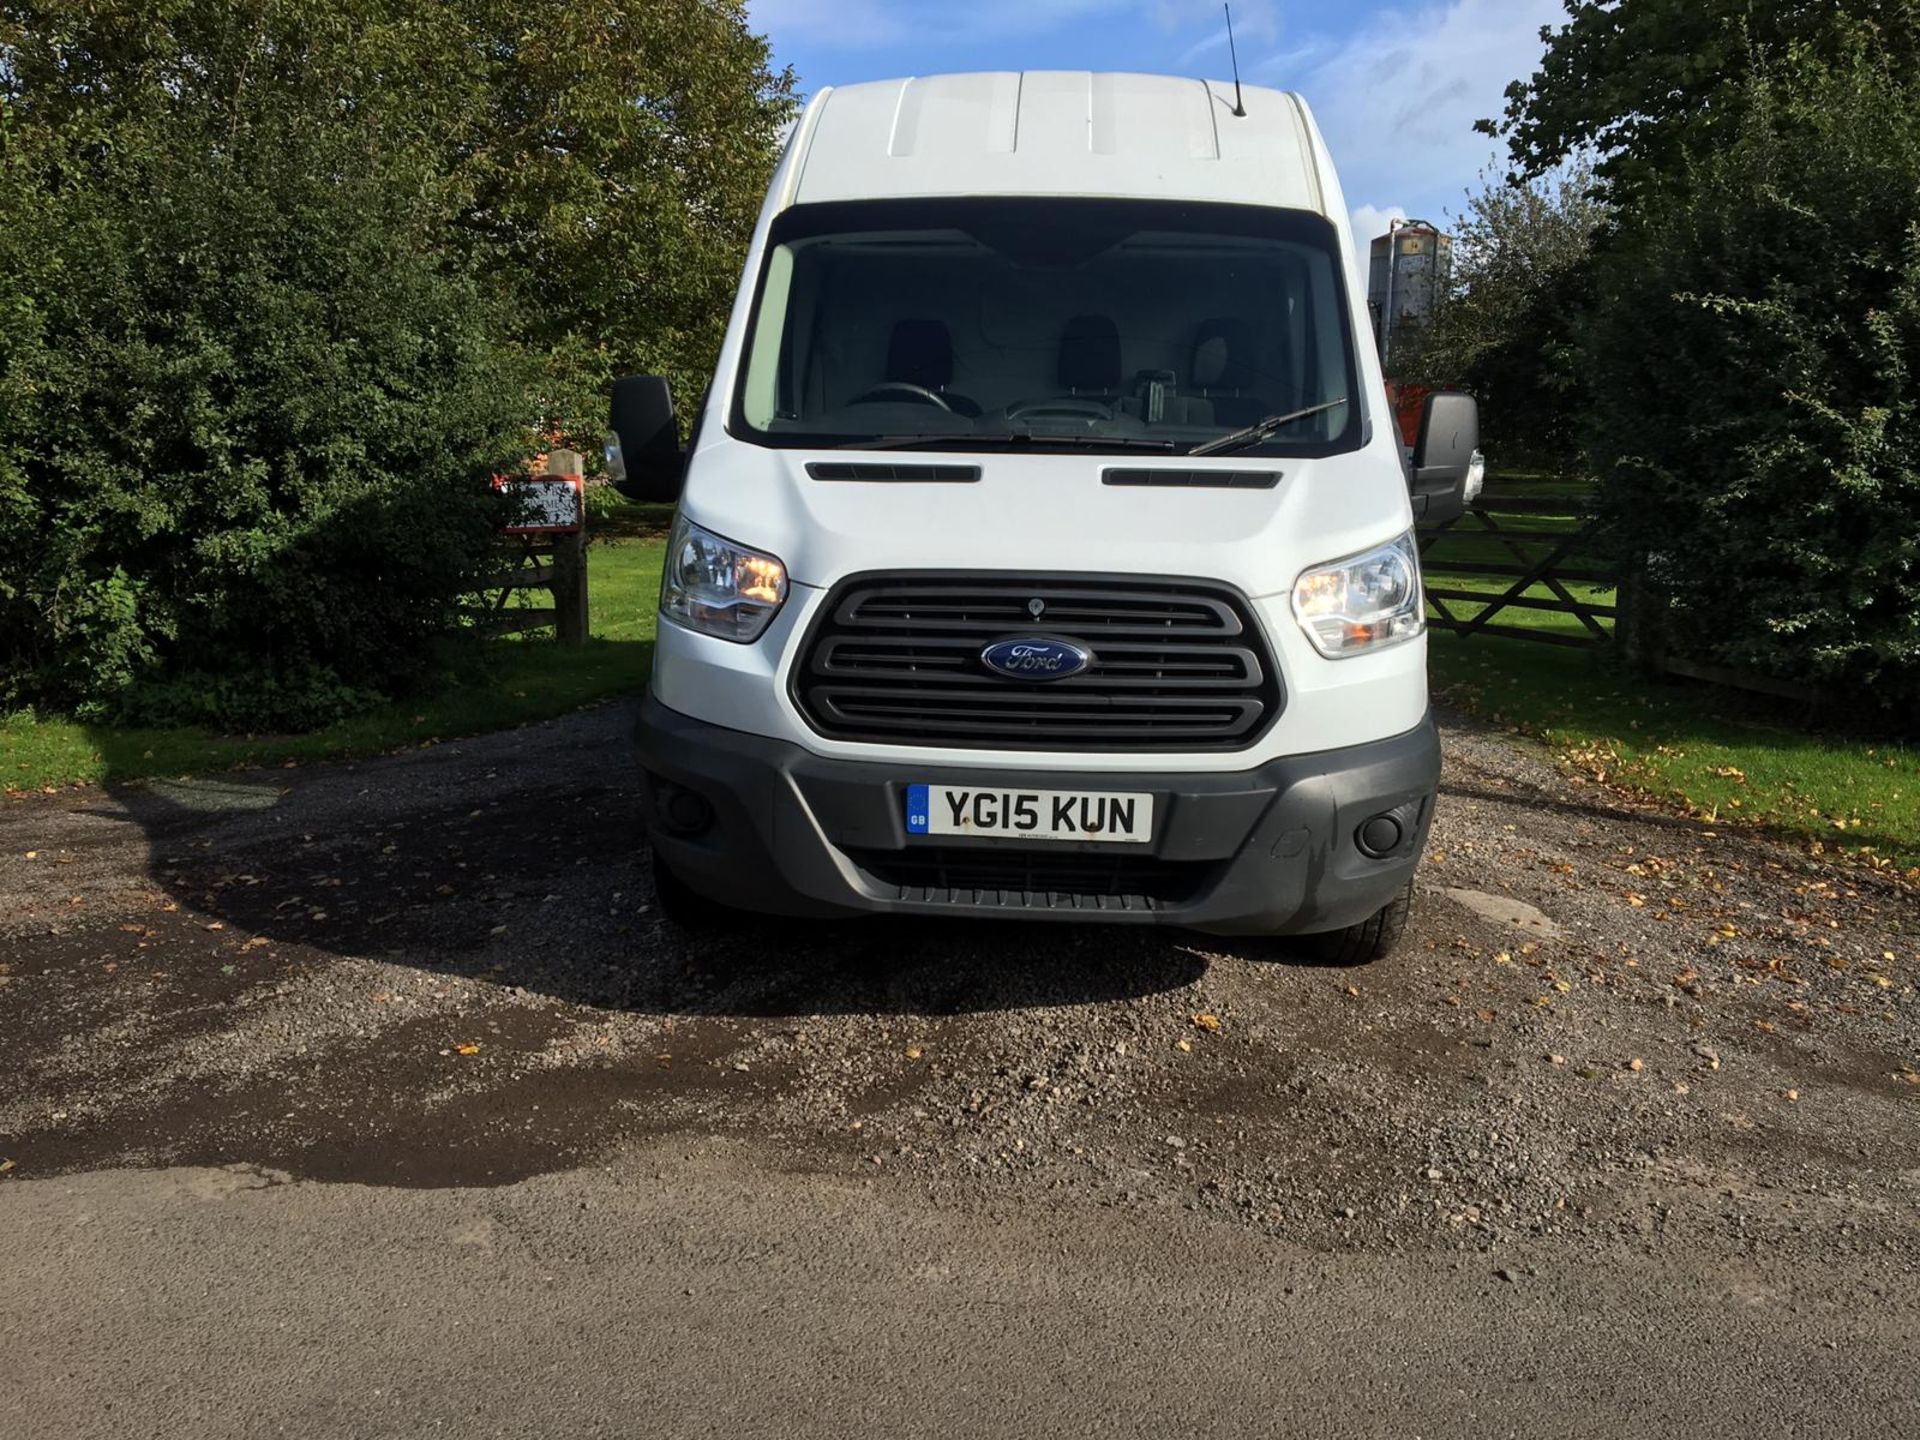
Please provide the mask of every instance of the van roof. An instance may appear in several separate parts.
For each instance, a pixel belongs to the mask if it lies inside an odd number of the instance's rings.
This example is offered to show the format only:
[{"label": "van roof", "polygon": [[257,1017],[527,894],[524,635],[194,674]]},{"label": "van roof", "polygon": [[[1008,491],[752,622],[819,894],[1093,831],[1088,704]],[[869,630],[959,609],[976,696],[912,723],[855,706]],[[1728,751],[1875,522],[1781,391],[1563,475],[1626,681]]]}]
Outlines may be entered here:
[{"label": "van roof", "polygon": [[1243,116],[1235,116],[1233,84],[1142,74],[1032,71],[923,76],[822,89],[796,129],[788,204],[962,194],[1133,196],[1280,206],[1327,214],[1325,193],[1315,162],[1314,132],[1305,105],[1295,94],[1246,86]]}]

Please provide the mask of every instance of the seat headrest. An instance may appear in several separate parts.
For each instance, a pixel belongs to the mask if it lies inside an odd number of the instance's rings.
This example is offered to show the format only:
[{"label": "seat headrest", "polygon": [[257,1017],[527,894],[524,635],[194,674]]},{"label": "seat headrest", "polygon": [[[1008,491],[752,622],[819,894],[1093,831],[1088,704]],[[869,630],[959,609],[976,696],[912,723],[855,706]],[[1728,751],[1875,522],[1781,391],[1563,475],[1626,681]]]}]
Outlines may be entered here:
[{"label": "seat headrest", "polygon": [[937,391],[951,383],[953,372],[953,354],[950,333],[945,323],[936,319],[912,318],[897,321],[892,328],[886,363],[885,378],[890,381],[901,381]]},{"label": "seat headrest", "polygon": [[1191,366],[1191,383],[1195,388],[1246,389],[1254,383],[1255,375],[1251,362],[1255,350],[1253,329],[1247,321],[1232,317],[1216,317],[1202,321],[1196,331]]},{"label": "seat headrest", "polygon": [[1122,380],[1122,357],[1117,327],[1111,317],[1100,315],[1073,316],[1066,324],[1061,335],[1057,365],[1057,380],[1061,386],[1071,390],[1116,391]]}]

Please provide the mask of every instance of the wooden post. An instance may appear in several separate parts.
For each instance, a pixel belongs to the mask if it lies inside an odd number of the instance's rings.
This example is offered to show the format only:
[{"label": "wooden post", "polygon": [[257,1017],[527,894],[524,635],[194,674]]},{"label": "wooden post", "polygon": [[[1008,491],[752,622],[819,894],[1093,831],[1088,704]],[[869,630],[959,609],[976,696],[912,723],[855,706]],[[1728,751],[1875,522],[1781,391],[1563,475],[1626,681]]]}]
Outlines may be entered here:
[{"label": "wooden post", "polygon": [[1667,632],[1660,595],[1645,575],[1645,560],[1639,560],[1620,577],[1617,588],[1615,637],[1621,653],[1629,666],[1645,674],[1663,674],[1668,670]]},{"label": "wooden post", "polygon": [[[559,643],[569,645],[584,644],[589,632],[589,603],[586,555],[585,517],[582,512],[580,529],[574,533],[554,535],[552,592],[554,600],[556,638]],[[578,478],[584,476],[584,458],[579,452],[564,448],[551,451],[546,472],[551,475]]]}]

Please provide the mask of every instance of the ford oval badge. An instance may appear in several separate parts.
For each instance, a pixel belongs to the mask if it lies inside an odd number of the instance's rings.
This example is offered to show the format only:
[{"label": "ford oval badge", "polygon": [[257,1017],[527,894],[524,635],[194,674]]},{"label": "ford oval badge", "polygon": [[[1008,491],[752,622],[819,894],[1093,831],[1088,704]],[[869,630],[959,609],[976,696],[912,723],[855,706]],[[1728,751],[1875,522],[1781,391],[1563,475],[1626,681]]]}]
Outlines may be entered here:
[{"label": "ford oval badge", "polygon": [[1040,637],[1020,637],[1001,640],[988,645],[981,652],[981,661],[989,669],[1000,675],[1017,680],[1042,681],[1061,679],[1082,672],[1093,659],[1089,652],[1073,644]]}]

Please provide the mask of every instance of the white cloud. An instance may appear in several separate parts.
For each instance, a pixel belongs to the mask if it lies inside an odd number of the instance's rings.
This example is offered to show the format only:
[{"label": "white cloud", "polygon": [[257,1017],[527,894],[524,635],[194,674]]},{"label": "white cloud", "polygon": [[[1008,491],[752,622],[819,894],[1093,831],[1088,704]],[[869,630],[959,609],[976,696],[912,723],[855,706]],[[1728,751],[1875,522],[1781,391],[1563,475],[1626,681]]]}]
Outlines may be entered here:
[{"label": "white cloud", "polygon": [[1356,259],[1363,285],[1367,281],[1371,240],[1387,233],[1393,221],[1408,219],[1407,211],[1399,205],[1377,206],[1368,202],[1351,209],[1350,214]]},{"label": "white cloud", "polygon": [[1331,44],[1322,40],[1272,54],[1258,65],[1263,81],[1299,90],[1312,106],[1341,175],[1356,220],[1406,212],[1386,204],[1389,196],[1439,224],[1446,210],[1457,212],[1480,171],[1496,160],[1497,142],[1472,130],[1474,120],[1499,115],[1507,83],[1533,74],[1541,54],[1540,27],[1565,19],[1560,0],[1429,0],[1375,12],[1354,32]]},{"label": "white cloud", "polygon": [[[1191,66],[1203,56],[1211,57],[1212,72],[1223,78],[1231,72],[1228,30],[1218,0],[1161,0],[1157,7],[1160,24],[1165,31],[1192,31],[1198,36],[1177,58],[1180,68]],[[1273,0],[1243,0],[1233,11],[1232,38],[1240,58],[1243,78],[1250,79],[1249,60],[1262,49],[1278,42],[1281,29],[1277,7]]]},{"label": "white cloud", "polygon": [[[930,70],[938,70],[939,48],[944,43],[989,41],[1056,31],[1076,21],[1099,16],[1107,25],[1136,25],[1143,21],[1166,33],[1207,30],[1187,52],[1190,58],[1217,48],[1224,63],[1227,37],[1218,0],[958,0],[766,0],[750,0],[750,24],[780,41],[804,41],[818,47],[839,50],[873,50],[908,44],[927,53]],[[1234,30],[1244,58],[1246,43],[1269,44],[1278,38],[1277,0],[1242,0],[1234,9]]]},{"label": "white cloud", "polygon": [[966,0],[962,3],[903,3],[899,0],[750,0],[750,24],[780,41],[802,40],[823,48],[842,50],[882,49],[909,43],[926,50],[932,70],[938,70],[938,46],[956,40],[987,40],[1051,30],[1097,10],[1112,8],[1109,0]]}]

